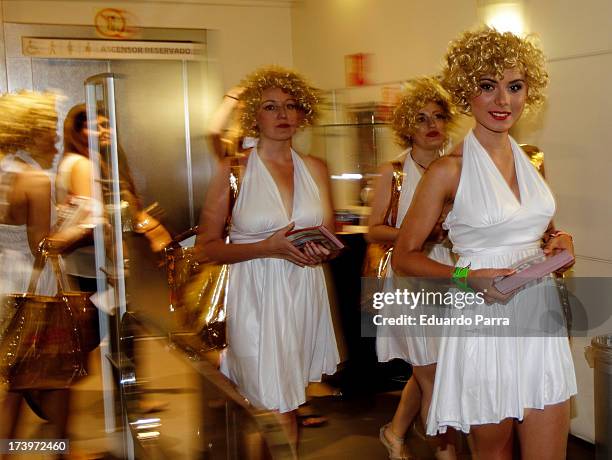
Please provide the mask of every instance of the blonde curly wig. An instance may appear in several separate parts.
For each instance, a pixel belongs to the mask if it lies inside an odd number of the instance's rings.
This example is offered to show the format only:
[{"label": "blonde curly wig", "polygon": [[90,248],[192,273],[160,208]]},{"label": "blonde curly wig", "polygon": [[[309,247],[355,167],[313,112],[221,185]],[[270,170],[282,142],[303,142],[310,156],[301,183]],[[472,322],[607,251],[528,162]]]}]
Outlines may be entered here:
[{"label": "blonde curly wig", "polygon": [[410,81],[401,95],[392,117],[391,126],[396,136],[397,141],[404,149],[412,145],[412,135],[416,129],[417,124],[416,120],[419,113],[428,103],[433,102],[439,104],[447,118],[447,123],[451,124],[456,115],[456,111],[451,101],[450,96],[435,77],[422,77]]},{"label": "blonde curly wig", "polygon": [[0,153],[9,154],[21,150],[27,150],[37,136],[50,130],[55,131],[57,124],[56,102],[59,96],[49,92],[44,93],[28,91],[22,91],[15,94],[5,94],[0,97]]},{"label": "blonde curly wig", "polygon": [[261,105],[261,97],[264,90],[271,88],[278,88],[295,97],[298,104],[304,114],[303,126],[311,124],[315,121],[318,114],[317,107],[319,100],[318,91],[313,87],[300,75],[294,71],[277,66],[269,66],[257,70],[246,77],[241,83],[244,89],[239,98],[242,106],[240,121],[243,136],[259,137],[259,132],[256,126],[256,115]]},{"label": "blonde curly wig", "polygon": [[492,28],[486,26],[474,31],[467,31],[457,39],[451,42],[445,57],[445,63],[443,71],[443,83],[452,96],[455,104],[466,114],[470,113],[469,100],[480,93],[479,79],[485,75],[492,75],[499,79],[507,69],[518,68],[523,72],[528,90],[526,102],[527,107],[532,108],[540,106],[544,101],[545,97],[543,92],[548,83],[548,75],[545,69],[545,58],[542,51],[532,38],[521,38],[509,32],[499,32]]}]

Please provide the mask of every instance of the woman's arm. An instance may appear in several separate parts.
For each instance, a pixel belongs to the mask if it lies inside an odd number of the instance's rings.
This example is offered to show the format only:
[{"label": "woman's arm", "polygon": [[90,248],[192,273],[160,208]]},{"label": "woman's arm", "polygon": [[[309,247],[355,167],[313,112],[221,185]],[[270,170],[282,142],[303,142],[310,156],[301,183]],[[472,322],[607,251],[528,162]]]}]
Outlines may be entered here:
[{"label": "woman's arm", "polygon": [[70,189],[69,191],[70,195],[86,197],[91,198],[92,196],[91,184],[92,180],[92,166],[91,161],[87,158],[81,156],[74,164],[71,169],[70,178]]},{"label": "woman's arm", "polygon": [[225,94],[220,105],[212,116],[209,122],[206,134],[218,159],[222,159],[224,157],[225,153],[223,145],[223,134],[239,102],[240,95],[245,89],[241,87],[234,87]]},{"label": "woman's arm", "polygon": [[454,270],[454,267],[437,262],[429,258],[423,251],[423,246],[443,211],[445,204],[450,203],[458,184],[460,169],[460,158],[448,156],[435,161],[424,174],[417,187],[410,207],[403,221],[396,240],[392,258],[393,271],[401,275],[445,278],[449,278]]},{"label": "woman's arm", "polygon": [[552,255],[563,250],[569,251],[574,258],[572,261],[555,272],[560,275],[569,269],[575,264],[575,253],[572,236],[568,233],[556,229],[552,219],[543,237],[544,244],[543,251],[546,255]]},{"label": "woman's arm", "polygon": [[275,233],[267,239],[254,243],[240,244],[226,244],[224,236],[225,223],[228,216],[229,206],[229,178],[231,170],[230,159],[224,159],[218,163],[218,169],[209,185],[200,219],[199,232],[196,241],[198,259],[206,262],[225,263],[235,263],[253,259],[270,257],[286,259],[300,266],[309,265],[312,260],[292,245],[284,235],[294,227],[293,223]]},{"label": "woman's arm", "polygon": [[[92,199],[92,190],[91,186],[93,170],[91,162],[87,157],[80,156],[71,167],[69,180],[68,201],[73,197],[81,197],[76,206],[87,206],[87,211],[79,224],[68,227],[65,226],[51,236],[50,235],[48,248],[55,252],[67,252],[79,246],[90,242],[93,235],[93,223],[95,218],[96,206]],[[70,206],[70,202],[66,203],[57,203],[60,205],[66,205]]]},{"label": "woman's arm", "polygon": [[50,181],[47,175],[41,172],[29,172],[20,174],[15,186],[24,189],[27,202],[27,230],[28,244],[33,255],[37,252],[38,246],[42,239],[48,236],[50,231],[50,214],[51,186]]},{"label": "woman's arm", "polygon": [[[323,209],[323,224],[330,232],[335,233],[333,205],[329,172],[326,163],[322,160],[316,157],[310,155],[303,158],[318,187]],[[314,265],[330,260],[338,255],[338,252],[332,252],[319,244],[313,243],[309,243],[305,246],[304,251],[307,255],[315,260]]]},{"label": "woman's arm", "polygon": [[306,164],[318,187],[319,192],[323,209],[323,225],[332,232],[335,232],[333,205],[331,193],[330,176],[326,163],[319,158],[309,155],[304,157],[303,157]]},{"label": "woman's arm", "polygon": [[368,222],[368,231],[366,238],[368,242],[377,243],[394,243],[399,233],[399,229],[391,226],[384,221],[391,199],[392,194],[391,189],[394,169],[392,163],[385,163],[379,169],[379,173],[375,185],[375,191],[372,203],[372,207]]},{"label": "woman's arm", "polygon": [[[447,279],[452,278],[455,267],[437,262],[427,257],[422,250],[424,244],[432,230],[435,226],[446,205],[451,204],[458,186],[461,169],[461,158],[457,155],[449,155],[433,163],[425,173],[416,189],[412,203],[403,222],[399,232],[392,258],[392,266],[395,272],[401,275]],[[468,281],[471,287],[476,290],[484,293],[484,299],[488,302],[505,302],[513,296],[514,292],[504,295],[499,292],[492,286],[496,277],[510,275],[513,271],[509,269],[485,269],[470,270]]]}]

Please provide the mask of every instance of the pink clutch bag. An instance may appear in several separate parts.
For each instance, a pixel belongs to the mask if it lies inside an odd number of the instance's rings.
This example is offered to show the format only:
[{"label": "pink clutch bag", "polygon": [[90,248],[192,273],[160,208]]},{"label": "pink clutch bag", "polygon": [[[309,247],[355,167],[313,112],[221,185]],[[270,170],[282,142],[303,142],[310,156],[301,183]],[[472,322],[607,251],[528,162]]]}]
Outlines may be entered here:
[{"label": "pink clutch bag", "polygon": [[512,267],[517,271],[511,275],[506,276],[496,281],[493,285],[501,294],[506,294],[530,282],[544,277],[556,271],[574,260],[574,257],[566,250],[564,250],[552,256],[539,255],[522,261]]}]

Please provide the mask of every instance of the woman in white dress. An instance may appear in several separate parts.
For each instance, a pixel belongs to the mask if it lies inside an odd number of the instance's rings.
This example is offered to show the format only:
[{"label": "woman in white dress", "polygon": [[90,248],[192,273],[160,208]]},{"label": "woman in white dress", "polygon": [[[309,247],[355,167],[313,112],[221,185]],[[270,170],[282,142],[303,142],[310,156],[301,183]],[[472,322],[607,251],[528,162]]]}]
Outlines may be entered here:
[{"label": "woman in white dress", "polygon": [[[6,94],[0,98],[0,298],[3,294],[27,292],[36,251],[41,240],[49,234],[51,214],[51,182],[46,172],[35,168],[18,158],[17,153],[25,151],[44,168],[49,168],[57,151],[55,145],[57,133],[56,95],[49,93],[38,93],[26,91],[15,94]],[[38,391],[38,402],[52,424],[54,437],[62,438],[66,436],[68,404],[64,389]],[[7,391],[0,409],[0,439],[14,438],[24,392]],[[36,293],[43,295],[55,295],[55,280],[48,266],[39,277]],[[0,321],[5,320],[14,312],[0,310]]]},{"label": "woman in white dress", "polygon": [[323,270],[320,264],[333,255],[320,245],[312,244],[302,251],[293,246],[285,235],[293,229],[324,225],[333,232],[333,216],[327,168],[323,162],[311,156],[301,156],[292,149],[292,138],[298,128],[312,121],[315,115],[317,99],[313,90],[297,73],[278,67],[270,67],[251,74],[242,84],[245,88],[239,97],[244,104],[241,121],[244,134],[259,138],[258,145],[238,161],[242,169],[240,190],[231,217],[230,244],[225,244],[223,233],[228,212],[230,171],[233,159],[223,159],[209,186],[202,214],[198,244],[204,259],[231,264],[227,308],[228,347],[222,359],[221,371],[237,384],[239,391],[255,406],[291,415],[282,418],[288,425],[291,438],[297,440],[294,412],[305,401],[305,388],[309,382],[320,381],[322,374],[334,374],[339,358],[330,314],[328,297]]},{"label": "woman in white dress", "polygon": [[[573,250],[571,237],[567,233],[554,231],[551,222],[556,207],[550,189],[508,132],[526,107],[541,104],[547,79],[542,51],[529,40],[485,27],[475,32],[467,32],[451,44],[445,60],[444,82],[459,107],[474,117],[475,127],[452,153],[431,165],[421,181],[398,237],[392,263],[396,272],[413,276],[457,278],[464,287],[466,282],[486,303],[474,301],[472,311],[488,317],[505,317],[517,322],[508,329],[469,330],[460,326],[447,328],[440,342],[437,371],[427,430],[431,436],[452,427],[472,434],[474,453],[480,459],[512,459],[513,433],[517,433],[523,459],[564,459],[569,425],[569,399],[576,391],[574,368],[564,325],[556,335],[543,330],[528,334],[528,327],[537,328],[543,311],[562,316],[561,304],[549,277],[505,296],[493,287],[494,278],[513,273],[508,267],[528,257],[561,249]],[[440,215],[449,210],[444,225],[458,257],[457,268],[428,259],[422,250],[423,244]],[[459,316],[461,311],[451,307],[451,314]]]},{"label": "woman in white dress", "polygon": [[[447,129],[455,114],[448,94],[434,77],[423,77],[410,82],[401,97],[393,115],[392,127],[400,144],[406,149],[398,159],[402,165],[402,182],[396,213],[395,226],[390,219],[392,213],[387,212],[390,206],[394,171],[394,163],[386,163],[380,169],[374,195],[369,223],[368,241],[382,244],[393,244],[422,174],[435,159],[439,157],[448,139]],[[404,449],[404,438],[414,418],[420,411],[425,425],[433,388],[439,338],[424,328],[420,330],[403,326],[378,326],[376,343],[378,360],[384,362],[394,359],[402,359],[413,365],[413,375],[404,388],[399,405],[391,422],[381,428],[380,439],[388,449],[390,458],[395,459],[409,458]],[[445,236],[439,227],[431,233],[426,249],[428,256],[441,263],[452,264],[450,246],[442,240]],[[389,267],[386,274],[385,291],[392,292],[395,288],[393,270]],[[451,448],[447,449],[440,445],[436,457],[452,457]],[[383,312],[395,315],[400,312]],[[390,217],[385,221],[387,213]]]}]

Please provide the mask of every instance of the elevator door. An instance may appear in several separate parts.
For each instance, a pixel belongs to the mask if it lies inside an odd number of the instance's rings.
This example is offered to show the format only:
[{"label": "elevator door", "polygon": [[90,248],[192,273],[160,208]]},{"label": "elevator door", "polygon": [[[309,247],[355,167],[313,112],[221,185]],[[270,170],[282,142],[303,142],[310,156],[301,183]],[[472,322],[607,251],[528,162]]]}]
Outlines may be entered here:
[{"label": "elevator door", "polygon": [[[31,59],[31,88],[42,91],[52,89],[58,91],[65,96],[58,104],[59,135],[61,144],[64,117],[72,105],[85,102],[84,81],[89,77],[105,72],[116,74],[115,99],[117,120],[118,140],[124,152],[142,203],[146,207],[158,202],[159,216],[172,235],[184,232],[197,223],[205,185],[210,176],[211,160],[206,151],[203,116],[203,66],[202,62],[117,60],[113,61],[42,59]],[[168,311],[169,295],[164,271],[160,269],[159,256],[149,249],[148,240],[134,238],[130,245],[130,277],[128,289],[130,308],[138,309],[145,308],[162,326],[174,324]],[[9,81],[18,82],[16,75],[9,75]]]},{"label": "elevator door", "polygon": [[110,69],[116,76],[116,102],[119,141],[127,156],[137,188],[146,205],[158,202],[165,215],[164,220],[173,232],[181,232],[196,224],[196,211],[194,204],[192,172],[193,168],[192,159],[202,161],[204,153],[203,125],[191,123],[192,118],[197,118],[202,105],[196,98],[195,92],[200,92],[199,85],[189,83],[199,81],[198,76],[190,75],[189,68],[186,63],[179,61],[113,61]]}]

